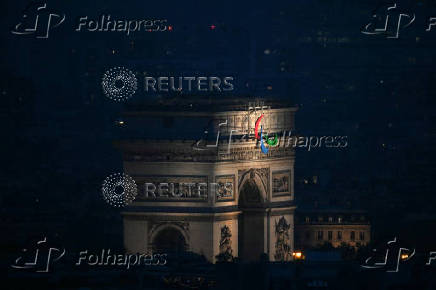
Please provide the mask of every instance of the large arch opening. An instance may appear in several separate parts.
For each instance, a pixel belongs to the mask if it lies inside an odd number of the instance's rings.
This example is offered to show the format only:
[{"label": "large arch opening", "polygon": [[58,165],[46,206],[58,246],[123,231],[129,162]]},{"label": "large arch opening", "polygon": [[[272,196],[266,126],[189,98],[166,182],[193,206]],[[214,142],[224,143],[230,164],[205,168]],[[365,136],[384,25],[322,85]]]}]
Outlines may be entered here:
[{"label": "large arch opening", "polygon": [[238,224],[239,226],[239,255],[242,260],[247,261],[259,260],[261,256],[265,251],[265,214],[263,198],[261,191],[255,180],[251,178],[245,181],[240,190],[239,198],[238,202],[239,208],[242,212],[240,216]]},{"label": "large arch opening", "polygon": [[249,208],[261,207],[262,205],[262,195],[259,188],[254,180],[255,179],[248,179],[244,184],[241,189],[240,192],[238,204],[240,209]]},{"label": "large arch opening", "polygon": [[155,252],[166,253],[176,253],[178,254],[186,251],[187,247],[186,241],[184,236],[179,230],[174,227],[166,227],[157,233],[153,240],[153,248]]}]

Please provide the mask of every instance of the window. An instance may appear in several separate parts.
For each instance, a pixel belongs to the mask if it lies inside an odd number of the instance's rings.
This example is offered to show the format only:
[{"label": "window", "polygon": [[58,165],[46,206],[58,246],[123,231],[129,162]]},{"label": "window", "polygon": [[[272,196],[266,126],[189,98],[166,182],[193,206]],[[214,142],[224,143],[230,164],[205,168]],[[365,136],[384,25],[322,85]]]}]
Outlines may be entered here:
[{"label": "window", "polygon": [[338,240],[342,240],[342,233],[343,232],[339,231],[337,233],[337,238]]},{"label": "window", "polygon": [[306,216],[305,218],[305,222],[308,223],[310,222],[310,218]]},{"label": "window", "polygon": [[365,237],[364,232],[360,232],[359,234],[359,238],[361,241],[365,240]]},{"label": "window", "polygon": [[332,240],[332,231],[328,231],[328,240]]},{"label": "window", "polygon": [[318,231],[317,235],[317,239],[319,240],[323,240],[323,231]]},{"label": "window", "polygon": [[338,217],[338,223],[342,223],[342,219],[343,221],[342,217]]},{"label": "window", "polygon": [[318,219],[319,222],[322,222],[323,221],[323,217],[321,216],[319,216]]},{"label": "window", "polygon": [[350,234],[350,238],[353,242],[355,239],[355,232],[353,231],[352,230]]},{"label": "window", "polygon": [[333,217],[330,216],[328,219],[329,222],[333,222]]}]

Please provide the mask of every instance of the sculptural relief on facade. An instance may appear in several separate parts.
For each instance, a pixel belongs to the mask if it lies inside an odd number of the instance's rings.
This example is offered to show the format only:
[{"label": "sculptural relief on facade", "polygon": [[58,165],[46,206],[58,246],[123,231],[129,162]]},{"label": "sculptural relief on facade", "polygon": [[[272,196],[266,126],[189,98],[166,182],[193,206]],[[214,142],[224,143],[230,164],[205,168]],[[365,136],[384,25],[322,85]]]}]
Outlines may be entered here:
[{"label": "sculptural relief on facade", "polygon": [[279,220],[275,222],[275,232],[276,236],[275,251],[276,249],[275,256],[275,261],[290,261],[292,257],[291,248],[290,223],[289,225],[283,215]]},{"label": "sculptural relief on facade", "polygon": [[272,174],[272,193],[273,197],[278,196],[286,195],[290,195],[291,193],[291,172],[288,170],[284,171],[280,171],[274,172]]},{"label": "sculptural relief on facade", "polygon": [[232,242],[231,239],[232,235],[230,229],[227,225],[224,225],[221,229],[221,234],[219,246],[219,254],[216,256],[217,262],[229,262],[233,261],[233,251],[231,246]]}]

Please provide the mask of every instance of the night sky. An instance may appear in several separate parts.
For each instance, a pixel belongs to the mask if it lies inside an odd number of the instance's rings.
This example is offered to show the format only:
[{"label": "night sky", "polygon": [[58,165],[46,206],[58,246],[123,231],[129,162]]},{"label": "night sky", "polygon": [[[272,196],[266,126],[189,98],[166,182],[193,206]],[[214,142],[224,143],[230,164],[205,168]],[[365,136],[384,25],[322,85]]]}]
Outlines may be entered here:
[{"label": "night sky", "polygon": [[[0,219],[2,252],[6,256],[21,248],[30,237],[44,235],[62,240],[65,246],[74,248],[111,246],[122,248],[122,223],[119,211],[106,204],[101,197],[101,183],[107,175],[122,170],[121,154],[111,143],[121,135],[116,122],[122,117],[127,105],[156,102],[169,97],[184,98],[183,94],[137,95],[126,104],[114,102],[104,96],[101,89],[101,79],[104,72],[111,67],[122,65],[140,74],[159,75],[230,75],[235,77],[235,89],[227,97],[267,97],[292,103],[299,108],[296,117],[296,127],[300,134],[319,136],[348,136],[349,146],[341,150],[327,148],[311,151],[297,149],[295,179],[296,201],[310,208],[315,200],[326,207],[339,207],[368,210],[375,238],[382,240],[396,235],[417,246],[428,248],[435,244],[435,171],[436,29],[426,32],[428,18],[436,15],[436,1],[397,1],[398,8],[416,14],[416,20],[408,27],[401,29],[398,40],[382,35],[364,35],[360,30],[372,20],[372,12],[387,3],[379,1],[252,1],[245,3],[234,1],[46,1],[48,8],[66,15],[65,22],[50,31],[49,39],[38,39],[33,35],[15,35],[10,32],[21,19],[24,10],[29,1],[1,1],[0,106],[2,130],[1,154],[3,162],[0,186]],[[79,16],[97,20],[102,14],[121,19],[167,19],[172,31],[136,32],[128,36],[123,32],[75,32]],[[311,180],[314,175],[320,181],[316,184],[305,184],[304,180]]]}]

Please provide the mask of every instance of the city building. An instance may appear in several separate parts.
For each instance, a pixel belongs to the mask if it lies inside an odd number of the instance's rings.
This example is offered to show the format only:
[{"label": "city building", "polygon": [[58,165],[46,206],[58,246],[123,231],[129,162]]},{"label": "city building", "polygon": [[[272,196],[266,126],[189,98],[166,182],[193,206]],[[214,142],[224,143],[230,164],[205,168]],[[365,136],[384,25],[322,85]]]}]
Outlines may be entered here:
[{"label": "city building", "polygon": [[365,211],[352,210],[315,209],[317,210],[309,210],[299,211],[296,217],[295,232],[295,245],[300,249],[304,249],[320,247],[327,243],[334,247],[338,247],[344,244],[357,248],[366,245],[370,242],[371,234],[371,226]]}]

